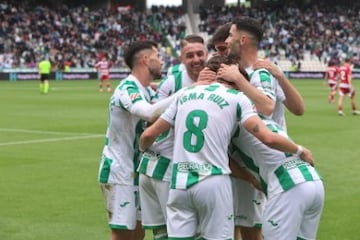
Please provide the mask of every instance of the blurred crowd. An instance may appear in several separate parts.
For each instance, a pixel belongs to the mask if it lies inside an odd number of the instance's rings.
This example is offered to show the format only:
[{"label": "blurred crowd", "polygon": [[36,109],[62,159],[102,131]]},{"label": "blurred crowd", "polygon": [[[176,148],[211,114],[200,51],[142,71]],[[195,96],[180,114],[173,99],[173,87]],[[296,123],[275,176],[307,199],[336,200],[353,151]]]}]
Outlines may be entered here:
[{"label": "blurred crowd", "polygon": [[115,13],[102,9],[90,11],[86,6],[82,6],[70,9],[64,5],[52,10],[45,6],[30,6],[20,2],[2,2],[0,4],[0,68],[34,68],[39,60],[44,57],[48,58],[53,62],[56,69],[61,70],[66,66],[76,68],[93,67],[98,58],[104,54],[112,61],[114,67],[125,67],[123,59],[123,49],[126,44],[136,39],[151,39],[161,44],[161,53],[168,66],[175,60],[171,53],[171,49],[167,40],[164,36],[170,35],[176,37],[184,36],[185,26],[179,19],[184,15],[180,7],[153,7],[147,12],[140,12],[130,7],[120,8]]},{"label": "blurred crowd", "polygon": [[331,5],[317,5],[306,8],[302,8],[286,5],[274,8],[217,7],[201,7],[200,16],[201,21],[199,27],[200,31],[205,32],[211,35],[219,25],[231,21],[234,17],[246,15],[260,19],[265,29],[265,35],[260,47],[264,56],[276,60],[282,57],[293,62],[299,62],[299,60],[303,60],[305,55],[309,56],[314,59],[327,63],[331,60],[335,62],[339,62],[346,57],[352,58],[355,67],[360,67],[359,55],[360,53],[360,5],[355,3],[352,7],[338,4],[337,6]]},{"label": "blurred crowd", "polygon": [[[112,62],[114,67],[125,67],[123,59],[123,49],[126,44],[136,39],[152,39],[160,44],[165,69],[178,61],[169,40],[173,39],[178,40],[184,37],[186,29],[182,7],[153,7],[145,12],[136,11],[130,7],[119,8],[118,11],[112,12],[103,9],[91,10],[85,6],[70,8],[64,5],[51,9],[45,6],[29,6],[19,1],[11,2],[1,1],[0,6],[0,69],[9,68],[34,68],[39,60],[43,57],[48,57],[54,64],[55,68],[62,70],[65,66],[79,68],[92,68],[99,57],[106,53]],[[235,17],[244,15],[261,19],[266,30],[266,34],[260,46],[263,56],[275,60],[284,58],[293,62],[303,60],[306,53],[313,58],[326,63],[331,60],[338,62],[345,57],[352,57],[355,67],[360,67],[360,7],[347,8],[338,6],[315,6],[304,9],[288,6],[274,8],[214,7],[200,7],[200,20],[199,30],[211,35],[217,27]]]}]

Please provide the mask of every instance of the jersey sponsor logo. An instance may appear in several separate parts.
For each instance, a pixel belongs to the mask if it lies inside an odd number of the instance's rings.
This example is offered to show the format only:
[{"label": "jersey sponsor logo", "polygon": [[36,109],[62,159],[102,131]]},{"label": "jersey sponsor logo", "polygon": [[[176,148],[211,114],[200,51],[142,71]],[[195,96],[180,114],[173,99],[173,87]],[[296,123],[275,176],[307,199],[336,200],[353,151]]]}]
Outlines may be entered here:
[{"label": "jersey sponsor logo", "polygon": [[308,165],[307,163],[299,159],[297,159],[291,158],[291,160],[287,161],[282,164],[283,167],[288,170],[292,169],[297,168],[300,166],[304,165]]},{"label": "jersey sponsor logo", "polygon": [[212,165],[210,164],[204,163],[206,164],[201,164],[190,162],[179,162],[178,165],[178,171],[181,172],[192,172],[207,173],[211,171],[212,167]]},{"label": "jersey sponsor logo", "polygon": [[134,93],[130,94],[130,97],[131,101],[134,101],[141,98],[140,94],[138,93]]}]

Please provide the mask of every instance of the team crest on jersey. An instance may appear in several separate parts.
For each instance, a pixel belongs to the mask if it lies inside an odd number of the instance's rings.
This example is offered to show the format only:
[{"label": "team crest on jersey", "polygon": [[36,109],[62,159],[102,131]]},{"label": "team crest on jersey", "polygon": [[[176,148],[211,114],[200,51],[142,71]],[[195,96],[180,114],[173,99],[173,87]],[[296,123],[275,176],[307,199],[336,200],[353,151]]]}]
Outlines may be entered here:
[{"label": "team crest on jersey", "polygon": [[271,84],[270,81],[266,80],[267,81],[261,81],[261,84],[263,88],[271,88]]}]

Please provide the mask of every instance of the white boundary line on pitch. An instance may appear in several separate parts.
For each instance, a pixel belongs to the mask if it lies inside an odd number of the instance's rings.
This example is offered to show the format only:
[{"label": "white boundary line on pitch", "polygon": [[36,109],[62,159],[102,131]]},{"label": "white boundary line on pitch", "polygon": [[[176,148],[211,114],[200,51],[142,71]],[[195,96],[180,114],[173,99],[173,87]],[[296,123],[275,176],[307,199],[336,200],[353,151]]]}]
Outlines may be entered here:
[{"label": "white boundary line on pitch", "polygon": [[13,132],[32,133],[45,134],[62,135],[95,135],[92,133],[84,133],[68,132],[64,132],[46,131],[34,130],[22,129],[18,129],[4,128],[0,128],[0,132]]},{"label": "white boundary line on pitch", "polygon": [[0,143],[0,147],[2,146],[17,145],[24,144],[43,143],[53,142],[62,141],[73,140],[86,139],[95,138],[104,137],[104,135],[97,134],[97,135],[78,136],[69,137],[57,138],[40,139],[36,140],[21,141],[9,142],[4,143]]}]

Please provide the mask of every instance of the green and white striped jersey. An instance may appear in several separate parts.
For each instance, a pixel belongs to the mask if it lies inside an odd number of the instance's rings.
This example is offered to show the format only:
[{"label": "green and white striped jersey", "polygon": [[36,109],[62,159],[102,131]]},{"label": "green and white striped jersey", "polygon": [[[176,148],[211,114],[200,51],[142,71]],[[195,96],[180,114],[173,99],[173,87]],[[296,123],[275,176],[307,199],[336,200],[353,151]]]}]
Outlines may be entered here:
[{"label": "green and white striped jersey", "polygon": [[217,175],[230,174],[227,151],[232,134],[239,123],[256,114],[250,101],[244,94],[233,89],[229,89],[218,83],[214,83],[210,85],[202,85],[187,88],[170,106],[160,117],[174,126],[175,135],[174,146],[173,168],[171,180],[171,189],[186,189],[206,178],[212,175]]},{"label": "green and white striped jersey", "polygon": [[[238,152],[247,167],[254,171],[258,169],[264,188],[268,196],[280,193],[288,190],[298,184],[308,181],[320,180],[320,176],[312,166],[295,155],[294,154],[286,153],[270,148],[261,142],[244,128],[243,126],[239,125],[239,128],[234,135],[231,142],[234,146],[233,150]],[[265,119],[264,122],[270,130],[290,139],[285,130],[278,124],[274,121],[269,119]]]},{"label": "green and white striped jersey", "polygon": [[182,71],[176,72],[176,73],[166,77],[165,79],[161,81],[157,89],[157,98],[160,100],[166,98],[181,89],[181,88],[189,86],[193,84],[194,82],[190,77],[185,69]]},{"label": "green and white striped jersey", "polygon": [[140,162],[138,169],[138,172],[145,175],[149,176],[155,179],[169,182],[170,177],[171,165],[171,159],[155,153],[150,150],[147,150],[147,151],[143,153]]},{"label": "green and white striped jersey", "polygon": [[[174,136],[173,129],[168,130],[170,131],[165,132],[158,137],[150,148],[148,153],[143,155],[138,169],[139,173],[144,174],[155,179],[169,182],[171,177],[171,168],[172,170],[171,159],[173,158],[173,154]],[[164,79],[159,85],[157,91],[155,101],[159,101],[168,97],[179,90],[184,87],[190,86],[193,82],[189,76],[186,71],[178,71]]]},{"label": "green and white striped jersey", "polygon": [[101,163],[100,165],[98,179],[100,183],[111,183],[129,185],[138,185],[138,180],[136,171],[139,161],[140,153],[138,148],[139,142],[139,135],[143,132],[145,125],[146,113],[142,113],[150,106],[151,99],[155,94],[150,87],[143,87],[137,79],[133,75],[129,75],[128,77],[122,80],[115,90],[110,100],[109,109],[108,124],[106,134],[105,144],[103,149]]},{"label": "green and white striped jersey", "polygon": [[173,75],[179,72],[181,72],[185,70],[186,70],[186,68],[184,64],[182,63],[178,63],[180,64],[176,64],[168,68],[167,75],[168,76]]},{"label": "green and white striped jersey", "polygon": [[275,102],[275,107],[273,112],[271,116],[265,116],[261,115],[262,118],[268,118],[272,119],[285,129],[286,129],[285,112],[283,101],[285,101],[285,95],[277,79],[276,79],[265,69],[260,69],[254,70],[250,69],[246,69],[250,77],[250,83],[255,87],[261,90],[267,96]]}]

